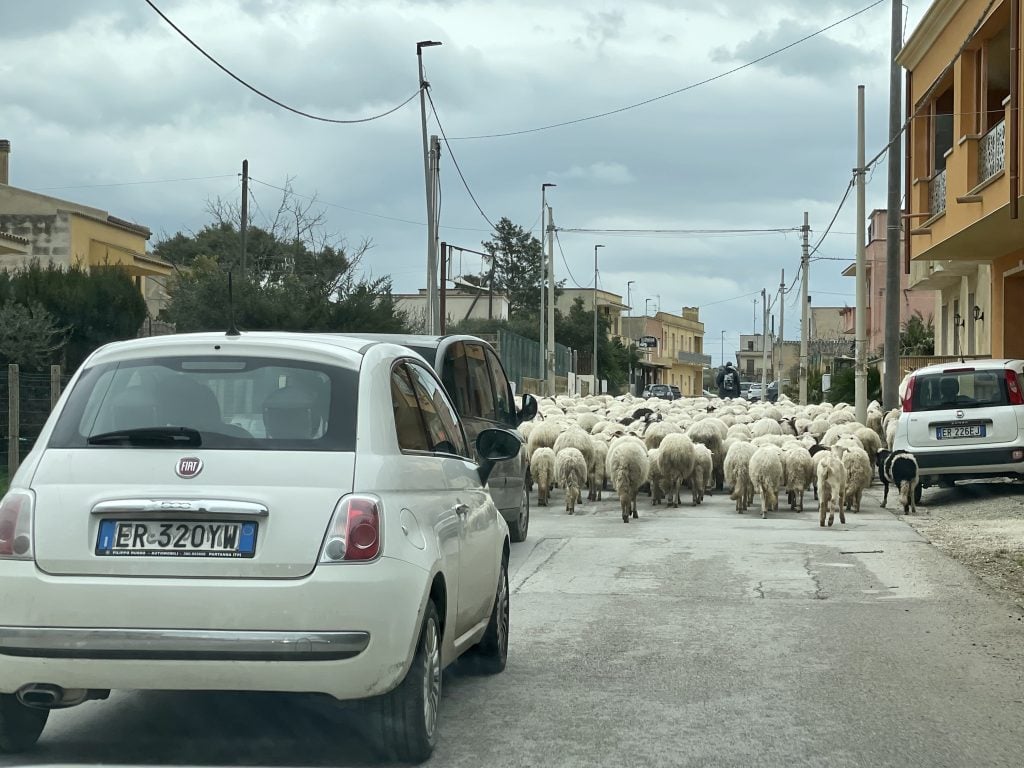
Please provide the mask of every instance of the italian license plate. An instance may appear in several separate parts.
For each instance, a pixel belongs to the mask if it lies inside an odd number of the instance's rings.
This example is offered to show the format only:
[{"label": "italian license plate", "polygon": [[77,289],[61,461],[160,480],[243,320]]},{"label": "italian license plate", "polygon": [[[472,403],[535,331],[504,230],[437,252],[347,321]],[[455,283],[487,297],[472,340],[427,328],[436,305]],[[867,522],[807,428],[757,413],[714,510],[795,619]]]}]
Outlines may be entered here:
[{"label": "italian license plate", "polygon": [[940,440],[945,439],[974,438],[981,437],[985,437],[986,433],[984,424],[973,424],[975,425],[952,426],[936,427],[936,438]]},{"label": "italian license plate", "polygon": [[95,551],[99,556],[144,556],[250,558],[254,556],[258,525],[253,521],[210,522],[206,521],[101,520]]}]

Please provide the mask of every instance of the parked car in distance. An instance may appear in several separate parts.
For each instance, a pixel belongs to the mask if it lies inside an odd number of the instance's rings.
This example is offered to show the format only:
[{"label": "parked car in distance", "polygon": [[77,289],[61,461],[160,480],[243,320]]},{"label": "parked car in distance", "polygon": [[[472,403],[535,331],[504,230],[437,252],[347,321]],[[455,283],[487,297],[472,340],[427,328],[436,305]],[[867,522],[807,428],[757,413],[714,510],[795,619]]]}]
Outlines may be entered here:
[{"label": "parked car in distance", "polygon": [[673,395],[673,399],[681,399],[682,395],[681,391],[678,386],[670,385],[670,388]]},{"label": "parked car in distance", "polygon": [[519,458],[522,439],[508,429],[482,429],[472,451],[461,420],[435,371],[406,347],[329,334],[251,333],[236,335],[205,333],[148,338],[110,344],[94,352],[77,371],[0,504],[0,752],[19,752],[35,744],[51,710],[107,697],[112,689],[258,691],[325,694],[340,699],[367,699],[367,719],[383,746],[404,762],[426,760],[436,744],[443,668],[469,652],[488,674],[505,669],[509,628],[508,528],[486,487],[495,465]]},{"label": "parked car in distance", "polygon": [[916,370],[906,380],[893,448],[910,451],[916,457],[919,469],[918,489],[934,485],[952,485],[956,480],[987,477],[1024,478],[1024,360],[997,359],[931,365]]},{"label": "parked car in distance", "polygon": [[654,384],[646,387],[642,395],[645,398],[657,398],[671,401],[675,399],[675,397],[670,386],[663,384]]},{"label": "parked car in distance", "polygon": [[[492,428],[515,428],[537,415],[537,401],[529,394],[522,395],[522,407],[517,410],[511,385],[497,354],[489,343],[476,337],[465,335],[435,336],[408,334],[346,334],[370,340],[399,344],[413,350],[427,361],[438,374],[462,419],[472,445],[481,430]],[[509,526],[512,542],[522,542],[527,538],[530,518],[530,500],[526,479],[528,467],[524,456],[502,463],[496,468],[489,482],[490,493]]]},{"label": "parked car in distance", "polygon": [[[752,402],[759,401],[762,395],[762,386],[760,382],[752,382],[744,395],[746,399]],[[741,391],[742,393],[742,386]]]}]

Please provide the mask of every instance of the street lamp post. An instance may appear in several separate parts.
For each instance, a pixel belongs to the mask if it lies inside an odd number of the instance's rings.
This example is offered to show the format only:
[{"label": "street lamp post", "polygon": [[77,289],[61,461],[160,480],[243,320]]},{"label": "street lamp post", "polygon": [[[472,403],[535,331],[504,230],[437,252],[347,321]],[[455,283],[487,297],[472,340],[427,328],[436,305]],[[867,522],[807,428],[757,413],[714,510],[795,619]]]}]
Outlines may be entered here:
[{"label": "street lamp post", "polygon": [[418,66],[422,132],[422,141],[425,181],[427,216],[427,265],[428,333],[438,333],[438,306],[436,237],[433,192],[427,134],[427,125],[425,105],[427,89],[429,85],[424,76],[422,56],[422,49],[442,45],[437,41],[427,40],[417,42],[416,47]]},{"label": "street lamp post", "polygon": [[725,338],[726,331],[724,329],[721,333],[721,365],[724,366],[725,364],[724,346]]},{"label": "street lamp post", "polygon": [[546,205],[546,189],[557,186],[553,183],[542,183],[542,205],[540,222],[541,264],[539,316],[540,314],[540,328],[539,340],[540,358],[539,377],[542,381],[546,379],[546,359],[545,314],[545,298],[547,267],[546,262],[546,252],[544,248]]},{"label": "street lamp post", "polygon": [[[630,394],[635,394],[634,380],[633,376],[632,359],[632,342],[627,346],[628,354],[628,378]],[[632,319],[631,286],[636,283],[632,280],[627,282],[627,317]],[[629,332],[632,333],[631,322]]]},{"label": "street lamp post", "polygon": [[598,249],[605,246],[597,243],[594,247],[594,278],[593,301],[594,322],[593,323],[593,360],[592,358],[595,395],[599,391],[597,362],[598,362],[597,352],[598,336],[598,306],[597,302],[598,282]]}]

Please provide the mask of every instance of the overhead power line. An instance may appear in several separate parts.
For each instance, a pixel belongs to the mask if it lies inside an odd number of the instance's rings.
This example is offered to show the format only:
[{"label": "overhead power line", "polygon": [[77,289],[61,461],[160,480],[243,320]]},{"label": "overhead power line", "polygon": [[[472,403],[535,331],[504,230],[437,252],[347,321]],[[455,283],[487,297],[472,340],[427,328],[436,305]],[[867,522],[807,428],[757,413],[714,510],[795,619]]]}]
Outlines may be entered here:
[{"label": "overhead power line", "polygon": [[558,231],[556,228],[555,233],[555,239],[558,245],[560,254],[567,273],[574,284],[578,288],[584,289],[592,287],[592,282],[585,285],[580,284],[573,275],[567,261],[558,236]]},{"label": "overhead power line", "polygon": [[486,214],[478,202],[470,187],[452,150],[433,101],[430,89],[428,87],[425,92],[431,107],[432,112],[436,121],[449,155],[467,193],[480,214],[495,231],[496,226]]},{"label": "overhead power line", "polygon": [[583,234],[636,235],[694,235],[699,236],[730,235],[751,235],[784,233],[801,231],[799,227],[760,229],[612,229],[582,228],[566,228],[560,227],[559,230],[566,233]]},{"label": "overhead power line", "polygon": [[738,66],[713,76],[666,93],[618,108],[566,121],[526,129],[487,134],[453,137],[452,141],[500,138],[535,133],[603,118],[641,107],[708,84],[760,63],[826,32],[856,17],[881,4],[885,0],[877,0],[869,5],[841,19],[786,45]]},{"label": "overhead power line", "polygon": [[113,187],[168,183],[213,180],[226,178],[237,176],[238,173],[207,176],[133,181],[57,186],[38,188],[42,191],[48,191]]},{"label": "overhead power line", "polygon": [[398,105],[379,114],[363,118],[351,119],[339,119],[326,117],[306,112],[291,106],[271,96],[247,82],[230,70],[205,50],[161,11],[152,0],[144,0],[166,23],[195,49],[227,75],[246,88],[259,96],[281,108],[300,116],[317,121],[334,124],[354,124],[370,122],[387,116],[399,110],[413,100],[419,93],[419,89]]}]

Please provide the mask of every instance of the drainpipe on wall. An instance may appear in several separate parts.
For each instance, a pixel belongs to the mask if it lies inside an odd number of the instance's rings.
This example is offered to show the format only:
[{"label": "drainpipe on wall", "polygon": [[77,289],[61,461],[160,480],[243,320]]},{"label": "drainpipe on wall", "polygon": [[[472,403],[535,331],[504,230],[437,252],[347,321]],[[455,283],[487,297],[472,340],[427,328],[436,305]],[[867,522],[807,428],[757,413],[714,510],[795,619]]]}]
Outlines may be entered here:
[{"label": "drainpipe on wall", "polygon": [[[905,162],[904,183],[905,187],[904,198],[907,215],[914,213],[912,203],[913,186],[912,181],[912,158],[913,126],[911,118],[913,113],[912,90],[912,72],[906,71],[905,98],[906,123],[909,127],[904,145],[905,151]],[[904,219],[901,215],[901,223],[905,247],[904,271],[908,276],[910,272],[911,246],[912,238],[910,232],[912,228],[910,225],[911,219]]]},{"label": "drainpipe on wall", "polygon": [[1009,138],[1010,145],[1009,164],[1009,183],[1010,189],[1009,212],[1011,221],[1019,218],[1018,204],[1019,190],[1019,152],[1020,136],[1019,111],[1020,93],[1020,0],[1010,0],[1010,113]]}]

